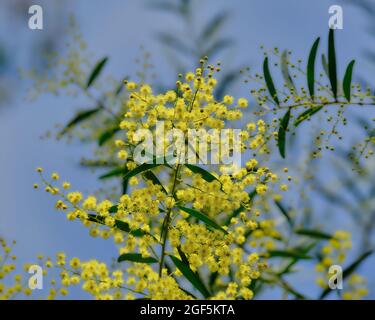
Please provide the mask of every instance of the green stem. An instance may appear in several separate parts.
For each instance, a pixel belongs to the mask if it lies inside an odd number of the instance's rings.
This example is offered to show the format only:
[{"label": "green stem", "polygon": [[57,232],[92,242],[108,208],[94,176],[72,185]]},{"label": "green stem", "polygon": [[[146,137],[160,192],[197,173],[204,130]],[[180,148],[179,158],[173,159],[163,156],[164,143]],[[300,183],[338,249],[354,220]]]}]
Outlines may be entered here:
[{"label": "green stem", "polygon": [[285,109],[303,107],[316,107],[332,105],[348,105],[367,106],[374,106],[375,104],[375,103],[369,102],[357,102],[337,101],[328,101],[326,102],[315,102],[313,103],[309,102],[305,102],[296,104],[281,106],[277,107],[280,109]]},{"label": "green stem", "polygon": [[[164,263],[166,245],[167,241],[170,218],[172,211],[173,207],[172,207],[168,209],[162,229],[163,234],[162,241],[162,248],[160,261],[159,268],[159,277],[161,277]],[[177,180],[181,165],[177,164],[176,170],[175,172],[173,184],[171,192],[171,196],[174,197],[175,190],[177,185]],[[164,233],[163,231],[164,228]]]}]

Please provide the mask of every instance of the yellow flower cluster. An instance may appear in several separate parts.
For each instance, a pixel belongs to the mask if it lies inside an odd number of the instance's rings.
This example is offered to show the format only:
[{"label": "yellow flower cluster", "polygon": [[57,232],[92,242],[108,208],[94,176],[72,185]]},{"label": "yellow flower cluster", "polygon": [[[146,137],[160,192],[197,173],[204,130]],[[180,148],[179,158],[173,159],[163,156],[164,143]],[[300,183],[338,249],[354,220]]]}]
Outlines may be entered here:
[{"label": "yellow flower cluster", "polygon": [[369,291],[366,287],[367,285],[367,280],[359,274],[355,273],[355,274],[351,275],[349,279],[346,282],[346,286],[342,295],[343,299],[346,300],[360,300],[367,296]]},{"label": "yellow flower cluster", "polygon": [[[249,123],[240,131],[241,143],[240,149],[246,160],[242,166],[228,174],[228,165],[208,166],[204,169],[182,163],[153,165],[144,169],[133,160],[133,150],[143,142],[137,133],[137,129],[150,129],[156,142],[162,144],[165,150],[172,149],[175,142],[157,134],[157,122],[163,121],[163,130],[178,128],[185,133],[190,129],[223,129],[232,121],[238,121],[243,117],[242,109],[248,107],[248,101],[243,98],[237,99],[226,94],[221,101],[215,101],[214,90],[217,83],[214,74],[218,68],[212,65],[205,66],[206,60],[202,58],[201,67],[180,77],[176,84],[176,90],[156,95],[149,85],[126,81],[124,85],[129,94],[123,103],[125,111],[118,124],[120,130],[113,142],[113,155],[120,164],[114,172],[123,178],[124,173],[130,176],[127,180],[131,188],[121,195],[109,197],[87,196],[78,191],[72,191],[70,183],[66,181],[59,183],[60,176],[54,172],[48,182],[42,174],[42,168],[38,169],[47,191],[58,198],[56,208],[64,212],[70,221],[78,220],[87,228],[91,236],[112,239],[118,250],[119,262],[113,268],[96,260],[82,262],[76,257],[67,262],[64,254],[59,254],[54,264],[50,259],[46,261],[47,268],[55,265],[63,270],[60,275],[62,288],[51,289],[49,298],[53,299],[58,294],[67,295],[69,285],[81,284],[83,289],[97,299],[132,299],[141,297],[153,299],[189,299],[204,296],[213,299],[252,299],[255,293],[252,285],[265,274],[272,275],[273,271],[267,264],[268,251],[276,249],[283,238],[277,227],[277,221],[266,216],[269,206],[266,201],[260,206],[255,205],[253,198],[281,200],[279,191],[287,191],[288,185],[282,184],[275,188],[280,178],[263,164],[259,155],[268,152],[267,141],[277,135],[263,119]],[[323,259],[316,267],[319,272],[326,273],[326,268],[335,263],[342,263],[345,258],[345,252],[351,245],[348,233],[338,231],[322,250]],[[204,278],[200,289],[189,293],[191,277]],[[325,287],[327,281],[321,276],[316,282]],[[207,134],[211,145],[217,142],[214,135]],[[352,297],[360,295],[357,289]],[[229,141],[233,142],[232,132]]]},{"label": "yellow flower cluster", "polygon": [[[316,266],[316,270],[323,275],[317,277],[316,281],[319,286],[323,288],[328,288],[328,278],[333,275],[329,273],[329,268],[333,265],[338,265],[342,266],[346,259],[346,252],[353,247],[350,233],[341,230],[337,230],[332,239],[330,239],[326,245],[322,247],[321,252],[322,259]],[[369,293],[366,287],[366,280],[358,274],[354,274],[344,281],[342,297],[347,300],[357,300],[361,299]]]},{"label": "yellow flower cluster", "polygon": [[[5,240],[0,237],[0,300],[7,300],[16,298],[23,293],[26,297],[27,296],[31,295],[32,291],[23,283],[23,278],[21,273],[15,274],[16,270],[15,262],[17,258],[16,256],[11,254],[11,246],[8,246]],[[11,244],[15,245],[15,241]],[[27,269],[27,265],[25,268]]]},{"label": "yellow flower cluster", "polygon": [[[139,254],[144,258],[157,259],[159,270],[147,264],[137,264],[123,271],[127,274],[123,281],[131,290],[157,299],[168,298],[178,299],[191,297],[179,288],[176,277],[185,277],[177,267],[171,274],[170,266],[164,262],[164,257],[171,254],[185,261],[193,272],[201,272],[204,268],[217,275],[210,285],[212,291],[211,298],[226,299],[244,298],[251,299],[254,295],[249,287],[253,279],[258,279],[267,265],[265,261],[260,261],[257,253],[243,248],[248,241],[255,250],[260,247],[271,248],[274,244],[272,238],[278,235],[271,220],[256,221],[261,213],[252,206],[250,191],[261,197],[272,191],[272,183],[278,182],[278,177],[267,168],[259,165],[254,151],[253,157],[246,162],[246,166],[231,174],[225,173],[225,165],[219,165],[211,174],[213,178],[209,179],[183,165],[163,166],[153,169],[154,174],[168,173],[160,184],[148,179],[142,173],[129,179],[129,183],[134,186],[141,184],[115,201],[101,200],[92,195],[86,197],[77,191],[64,191],[72,188],[67,181],[58,186],[59,175],[54,173],[49,182],[42,176],[47,191],[59,197],[56,203],[56,208],[65,212],[69,220],[80,220],[93,237],[111,238],[118,247],[119,254]],[[124,138],[115,140],[118,158],[125,161],[126,169],[130,171],[138,167],[131,157],[134,146],[140,142],[136,133],[137,129],[147,128],[155,132],[157,121],[164,121],[165,129],[177,128],[185,132],[189,129],[222,129],[228,121],[236,121],[242,117],[242,109],[248,107],[248,101],[242,97],[236,101],[233,96],[225,95],[222,101],[215,101],[213,93],[217,82],[213,75],[217,68],[211,64],[204,68],[204,59],[196,72],[185,74],[186,82],[177,81],[177,90],[154,95],[150,86],[126,81],[125,86],[130,93],[124,118],[119,125],[124,132]],[[122,283],[114,281],[105,265],[95,261],[84,263],[69,263],[80,266],[79,274],[85,275],[83,288],[98,298],[110,298],[109,292],[113,293],[112,297],[124,298],[114,293]],[[264,143],[267,130],[264,120],[260,120],[254,127],[248,125],[246,129],[241,131],[241,152],[251,149],[255,150]],[[180,207],[191,208],[220,226],[221,230],[192,217]],[[165,140],[164,145],[169,147],[173,142]],[[64,265],[65,261],[60,259],[57,264]],[[93,282],[92,278],[99,279],[99,283]]]}]

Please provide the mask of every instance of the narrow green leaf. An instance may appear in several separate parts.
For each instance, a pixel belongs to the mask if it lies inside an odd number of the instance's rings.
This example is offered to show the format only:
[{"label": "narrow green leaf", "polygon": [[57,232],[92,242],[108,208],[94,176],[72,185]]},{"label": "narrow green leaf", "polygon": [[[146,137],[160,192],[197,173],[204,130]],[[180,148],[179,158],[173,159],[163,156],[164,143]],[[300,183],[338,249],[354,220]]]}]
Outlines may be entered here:
[{"label": "narrow green leaf", "polygon": [[296,250],[270,250],[269,252],[268,250],[269,257],[272,258],[276,257],[279,258],[292,258],[301,260],[312,259],[312,257],[308,256],[302,252],[300,252]]},{"label": "narrow green leaf", "polygon": [[[127,194],[129,182],[128,180],[123,178],[122,181],[122,193],[123,195]],[[125,173],[129,170],[127,169],[126,169]]]},{"label": "narrow green leaf", "polygon": [[278,208],[282,214],[283,214],[287,221],[290,227],[293,227],[293,222],[288,212],[281,202],[279,201],[275,201],[275,203]]},{"label": "narrow green leaf", "polygon": [[146,179],[152,181],[153,184],[161,186],[161,190],[166,194],[168,193],[160,181],[156,176],[151,170],[148,171],[144,172],[143,174]]},{"label": "narrow green leaf", "polygon": [[115,96],[118,96],[123,90],[125,86],[124,83],[124,81],[129,79],[129,77],[125,77],[119,84],[117,87],[114,92]]},{"label": "narrow green leaf", "polygon": [[[130,229],[129,224],[125,222],[119,220],[115,220],[115,227],[120,230],[133,235],[136,237],[141,237],[145,235],[146,234],[143,230],[139,229],[135,229],[135,230]],[[105,217],[93,214],[89,214],[88,216],[88,220],[92,222],[100,224],[105,225]]]},{"label": "narrow green leaf", "polygon": [[280,154],[284,159],[285,157],[285,145],[286,135],[286,131],[288,128],[289,121],[290,119],[291,110],[290,107],[282,119],[280,125],[278,133],[278,140],[277,144],[279,149]]},{"label": "narrow green leaf", "polygon": [[[282,275],[285,274],[290,273],[292,268],[299,260],[300,259],[292,258],[292,259],[279,273],[278,271],[278,275]],[[302,254],[303,255],[305,255],[316,246],[318,242],[314,242],[307,245],[308,246],[300,247],[298,248],[298,252]]]},{"label": "narrow green leaf", "polygon": [[194,173],[196,174],[200,174],[204,180],[208,181],[206,182],[211,182],[215,180],[219,181],[215,176],[206,170],[198,166],[190,164],[185,164],[186,167]]},{"label": "narrow green leaf", "polygon": [[204,55],[209,56],[207,57],[212,57],[217,54],[222,50],[227,48],[233,45],[234,43],[233,39],[227,38],[223,38],[225,39],[220,39],[216,41],[209,47],[204,51]]},{"label": "narrow green leaf", "polygon": [[218,278],[219,274],[217,271],[216,272],[212,272],[209,277],[209,286],[212,290],[212,286],[213,287],[215,283],[217,278]]},{"label": "narrow green leaf", "polygon": [[266,84],[267,87],[270,94],[270,95],[277,105],[279,105],[279,102],[276,90],[270,73],[269,68],[268,61],[268,57],[266,57],[263,64],[263,69],[264,77]]},{"label": "narrow green leaf", "polygon": [[330,28],[329,32],[328,49],[328,65],[329,77],[331,85],[332,91],[336,100],[337,100],[337,75],[336,56],[334,38],[334,30]]},{"label": "narrow green leaf", "polygon": [[222,100],[228,89],[231,86],[239,79],[241,75],[241,70],[244,68],[240,68],[233,70],[222,75],[221,81],[218,84],[215,90],[215,96],[217,100],[217,101]]},{"label": "narrow green leaf", "polygon": [[175,265],[190,283],[206,298],[207,298],[211,295],[207,289],[204,284],[199,278],[190,268],[190,267],[185,264],[179,259],[176,257],[172,255],[170,255],[171,260],[172,260]]},{"label": "narrow green leaf", "polygon": [[355,62],[355,60],[352,60],[349,64],[346,70],[343,81],[343,90],[346,98],[349,103],[351,99],[351,86],[353,69]]},{"label": "narrow green leaf", "polygon": [[109,212],[112,213],[116,213],[118,210],[118,206],[116,205],[112,205],[114,206],[110,207]]},{"label": "narrow green leaf", "polygon": [[186,265],[189,266],[189,262],[187,257],[183,251],[182,252],[181,246],[178,246],[177,249],[181,258],[182,262]]},{"label": "narrow green leaf", "polygon": [[108,61],[108,57],[106,57],[98,61],[90,75],[88,79],[86,87],[89,88],[99,75],[103,68],[107,62]]},{"label": "narrow green leaf", "polygon": [[307,110],[303,112],[299,115],[297,117],[293,124],[297,127],[299,124],[307,119],[308,119],[314,114],[321,110],[323,107],[324,106],[320,106],[318,107],[314,107]]},{"label": "narrow green leaf", "polygon": [[249,198],[250,202],[254,200],[253,199],[257,194],[256,189],[255,189],[249,193]]},{"label": "narrow green leaf", "polygon": [[123,254],[118,257],[117,262],[129,261],[133,262],[150,264],[157,263],[158,261],[158,260],[152,257],[143,257],[142,254],[136,253],[125,253],[127,254]]},{"label": "narrow green leaf", "polygon": [[310,94],[312,100],[314,100],[314,96],[315,78],[315,63],[317,51],[320,39],[321,38],[317,38],[317,39],[314,43],[310,51],[307,67],[307,78],[308,86]]},{"label": "narrow green leaf", "polygon": [[129,171],[124,175],[124,179],[128,180],[132,177],[137,175],[148,170],[152,169],[161,165],[162,164],[150,164],[144,163],[134,169]]},{"label": "narrow green leaf", "polygon": [[363,261],[373,253],[373,250],[369,250],[358,257],[353,263],[343,270],[343,279],[344,279],[351,275],[360,265]]},{"label": "narrow green leaf", "polygon": [[80,165],[84,167],[97,168],[112,168],[114,167],[119,164],[115,161],[111,160],[110,161],[104,160],[93,160],[84,158],[80,160]]},{"label": "narrow green leaf", "polygon": [[296,88],[294,84],[293,80],[289,72],[288,61],[288,51],[286,50],[285,49],[282,53],[280,62],[282,75],[284,79],[285,82],[289,88],[293,88],[296,92]]},{"label": "narrow green leaf", "polygon": [[168,33],[158,33],[157,37],[161,43],[171,48],[172,49],[177,51],[186,56],[187,56],[191,57],[194,53],[187,45],[180,40],[180,38]]},{"label": "narrow green leaf", "polygon": [[98,140],[98,145],[100,146],[104,145],[104,143],[111,139],[120,129],[119,127],[116,127],[112,128],[103,132],[99,137]]},{"label": "narrow green leaf", "polygon": [[321,58],[323,69],[327,77],[329,78],[329,72],[328,63],[325,55],[323,54],[322,53]]},{"label": "narrow green leaf", "polygon": [[314,238],[321,239],[329,240],[333,238],[333,236],[327,233],[322,232],[317,230],[307,229],[299,229],[295,230],[296,235],[297,234],[306,236]]},{"label": "narrow green leaf", "polygon": [[306,298],[306,297],[295,289],[287,282],[283,279],[282,280],[281,278],[280,283],[284,290],[286,290],[286,291],[294,296],[295,296],[296,299],[305,300]]},{"label": "narrow green leaf", "polygon": [[102,180],[114,177],[121,176],[126,172],[126,169],[122,167],[117,168],[113,169],[112,170],[98,177]]},{"label": "narrow green leaf", "polygon": [[200,41],[204,42],[211,39],[214,34],[218,31],[228,18],[228,13],[226,12],[220,12],[209,21],[203,30],[200,37]]},{"label": "narrow green leaf", "polygon": [[65,134],[66,132],[79,123],[87,119],[101,110],[102,110],[102,107],[97,107],[95,108],[86,110],[78,112],[74,118],[68,122],[68,123],[64,128],[59,134],[61,136]]},{"label": "narrow green leaf", "polygon": [[190,215],[195,217],[203,222],[208,225],[223,232],[227,234],[228,232],[220,226],[214,221],[209,218],[209,217],[202,213],[193,209],[180,206],[178,206],[179,209],[189,214]]}]

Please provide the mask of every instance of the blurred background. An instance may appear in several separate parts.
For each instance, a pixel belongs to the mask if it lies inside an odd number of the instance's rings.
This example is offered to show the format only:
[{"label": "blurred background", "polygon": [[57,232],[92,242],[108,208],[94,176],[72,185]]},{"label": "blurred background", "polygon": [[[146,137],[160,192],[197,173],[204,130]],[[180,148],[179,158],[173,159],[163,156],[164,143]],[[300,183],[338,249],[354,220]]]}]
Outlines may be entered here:
[{"label": "blurred background", "polygon": [[[110,57],[105,71],[118,79],[139,76],[140,66],[136,59],[146,58],[151,69],[150,80],[160,88],[173,84],[179,71],[193,70],[201,54],[208,54],[213,61],[222,60],[222,80],[233,95],[248,97],[251,85],[240,80],[239,70],[247,66],[260,71],[263,55],[260,46],[292,50],[295,57],[306,59],[313,41],[320,35],[325,50],[330,6],[336,4],[341,5],[344,11],[343,30],[336,31],[336,42],[340,73],[351,59],[356,59],[355,81],[375,88],[375,81],[372,76],[375,69],[375,5],[374,1],[242,0],[166,1],[128,0],[88,1],[50,0],[42,1],[16,0],[2,0],[0,4],[0,135],[1,139],[0,166],[0,236],[10,240],[17,239],[15,252],[20,258],[18,263],[33,262],[39,253],[53,256],[57,250],[84,259],[95,258],[110,262],[116,252],[111,242],[91,238],[80,224],[67,222],[65,216],[54,210],[54,198],[33,190],[33,184],[39,181],[34,168],[41,166],[48,172],[58,171],[63,179],[68,179],[74,188],[88,194],[101,187],[97,177],[80,165],[80,159],[91,154],[93,146],[75,141],[69,143],[48,137],[48,131],[69,121],[78,108],[91,108],[88,99],[72,96],[44,94],[34,100],[30,99],[31,80],[21,76],[23,70],[35,69],[38,74],[52,73],[46,57],[54,52],[64,52],[69,37],[67,32],[72,14],[94,60],[106,56]],[[373,158],[360,164],[362,171],[356,172],[346,156],[354,145],[363,138],[363,126],[371,126],[371,119],[375,117],[374,110],[364,108],[352,113],[352,120],[348,126],[342,128],[343,141],[337,141],[337,153],[329,154],[309,165],[305,162],[310,146],[308,137],[294,147],[289,155],[295,164],[295,172],[301,173],[300,183],[290,194],[288,205],[303,215],[303,224],[323,227],[327,230],[344,229],[353,232],[354,256],[374,246],[375,214],[375,164]],[[312,267],[291,280],[310,296],[317,296],[320,291],[314,283],[315,274]],[[28,26],[28,8],[34,4],[42,5],[45,24],[43,30],[31,30]],[[368,298],[375,298],[375,257],[370,257],[361,267],[361,272],[368,278],[370,293]],[[268,290],[260,297],[272,299],[280,297],[280,291]],[[319,123],[304,130],[300,136],[307,137],[319,129]],[[281,168],[287,164],[278,158],[273,165]],[[216,28],[205,28],[212,19],[216,19]],[[76,292],[72,297],[85,298],[85,294]],[[308,178],[313,171],[316,176]]]}]

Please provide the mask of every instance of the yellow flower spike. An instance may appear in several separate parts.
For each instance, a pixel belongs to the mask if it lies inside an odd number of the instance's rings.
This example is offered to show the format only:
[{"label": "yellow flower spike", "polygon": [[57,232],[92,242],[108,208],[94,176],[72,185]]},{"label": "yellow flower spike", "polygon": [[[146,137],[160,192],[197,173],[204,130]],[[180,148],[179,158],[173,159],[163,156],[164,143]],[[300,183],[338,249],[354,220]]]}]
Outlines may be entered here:
[{"label": "yellow flower spike", "polygon": [[56,180],[60,180],[58,179],[60,178],[58,173],[54,172],[53,174],[52,172],[51,179],[58,181]]},{"label": "yellow flower spike", "polygon": [[63,181],[62,187],[63,189],[68,190],[69,190],[71,186],[69,182],[65,181],[64,183]]},{"label": "yellow flower spike", "polygon": [[248,105],[248,100],[244,98],[239,98],[237,102],[239,106],[239,107],[244,108],[246,108]]},{"label": "yellow flower spike", "polygon": [[128,154],[126,150],[120,150],[117,155],[118,158],[122,160],[126,160],[128,156]]}]

